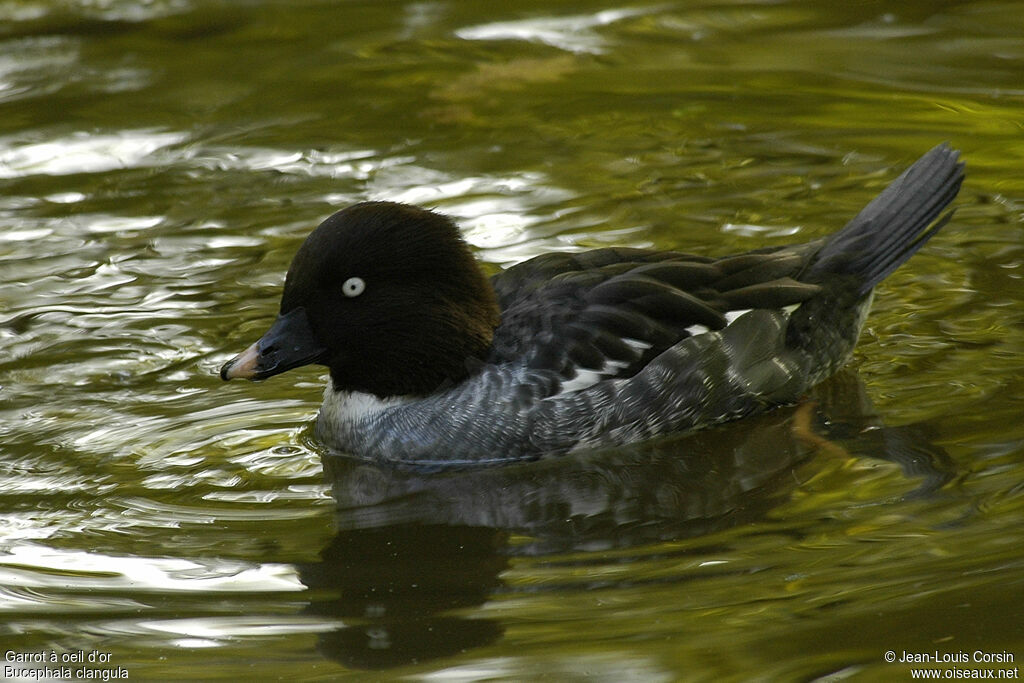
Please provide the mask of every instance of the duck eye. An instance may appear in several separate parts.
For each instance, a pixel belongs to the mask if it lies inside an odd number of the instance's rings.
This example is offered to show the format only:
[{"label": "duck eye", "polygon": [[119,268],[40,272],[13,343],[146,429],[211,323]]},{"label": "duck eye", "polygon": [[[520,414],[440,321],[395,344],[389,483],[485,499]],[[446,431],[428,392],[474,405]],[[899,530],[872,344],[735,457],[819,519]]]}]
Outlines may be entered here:
[{"label": "duck eye", "polygon": [[365,289],[365,284],[364,280],[358,277],[350,277],[342,284],[342,290],[345,296],[351,298],[359,296]]}]

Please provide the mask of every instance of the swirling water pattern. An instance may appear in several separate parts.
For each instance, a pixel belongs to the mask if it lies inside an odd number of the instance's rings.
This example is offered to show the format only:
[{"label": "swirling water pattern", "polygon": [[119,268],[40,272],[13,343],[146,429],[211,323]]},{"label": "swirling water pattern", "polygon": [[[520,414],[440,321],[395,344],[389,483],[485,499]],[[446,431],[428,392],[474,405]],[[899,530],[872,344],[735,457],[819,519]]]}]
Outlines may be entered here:
[{"label": "swirling water pattern", "polygon": [[[594,3],[318,2],[104,1],[57,3],[0,3],[0,647],[7,653],[100,651],[135,680],[504,679],[713,680],[907,677],[907,668],[883,661],[885,650],[1024,651],[1020,628],[1024,381],[1024,178],[1021,174],[1022,20],[1013,2],[919,3]],[[717,430],[614,452],[477,472],[398,472],[324,456],[308,431],[322,391],[316,368],[256,385],[220,383],[216,368],[259,334],[273,315],[289,257],[314,224],[340,206],[368,198],[430,205],[455,216],[489,270],[547,251],[625,244],[719,254],[813,238],[837,228],[916,155],[945,138],[963,150],[970,169],[951,225],[882,287],[852,367],[804,405]]]}]

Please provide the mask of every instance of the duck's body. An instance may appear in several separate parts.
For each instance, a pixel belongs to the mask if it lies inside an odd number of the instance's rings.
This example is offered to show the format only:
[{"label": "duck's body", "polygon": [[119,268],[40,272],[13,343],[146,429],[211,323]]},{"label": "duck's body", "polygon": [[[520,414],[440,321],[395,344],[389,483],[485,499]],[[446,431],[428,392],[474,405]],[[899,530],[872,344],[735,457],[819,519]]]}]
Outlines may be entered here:
[{"label": "duck's body", "polygon": [[954,151],[942,145],[925,155],[839,232],[814,242],[717,259],[675,253],[621,248],[538,256],[485,280],[449,219],[417,208],[383,202],[359,204],[334,215],[309,236],[290,267],[278,320],[264,338],[222,368],[222,376],[260,379],[309,362],[327,365],[332,373],[317,423],[317,437],[334,449],[378,460],[442,464],[519,460],[551,453],[634,442],[667,432],[699,428],[795,401],[849,359],[869,306],[873,287],[914,253],[946,221],[937,219],[958,191],[964,173]]}]

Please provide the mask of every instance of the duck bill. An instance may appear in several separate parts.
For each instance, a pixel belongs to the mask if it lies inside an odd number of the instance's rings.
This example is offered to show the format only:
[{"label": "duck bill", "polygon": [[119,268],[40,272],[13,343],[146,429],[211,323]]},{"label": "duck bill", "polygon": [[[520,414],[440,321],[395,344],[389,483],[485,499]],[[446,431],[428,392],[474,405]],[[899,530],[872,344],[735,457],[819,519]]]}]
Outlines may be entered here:
[{"label": "duck bill", "polygon": [[294,368],[319,362],[326,350],[316,339],[312,331],[304,308],[300,307],[278,317],[268,331],[256,342],[223,366],[220,371],[220,376],[225,381],[236,378],[255,380],[265,379]]}]

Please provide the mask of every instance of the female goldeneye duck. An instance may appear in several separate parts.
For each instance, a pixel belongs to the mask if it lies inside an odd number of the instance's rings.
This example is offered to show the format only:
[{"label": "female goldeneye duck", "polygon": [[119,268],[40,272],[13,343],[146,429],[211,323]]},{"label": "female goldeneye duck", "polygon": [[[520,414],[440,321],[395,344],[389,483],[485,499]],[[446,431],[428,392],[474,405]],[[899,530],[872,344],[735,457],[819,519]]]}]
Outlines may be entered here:
[{"label": "female goldeneye duck", "polygon": [[451,219],[432,211],[390,202],[363,202],[333,214],[313,231],[299,249],[287,273],[278,317],[264,336],[221,369],[222,378],[263,379],[309,363],[329,367],[330,376],[315,433],[330,448],[381,461],[433,464],[507,461],[638,441],[667,432],[700,428],[797,401],[812,386],[829,376],[849,358],[869,307],[873,288],[931,238],[950,217],[941,214],[959,191],[964,172],[956,151],[941,144],[917,161],[837,233],[808,243],[719,258],[627,248],[540,255],[487,279]]}]

